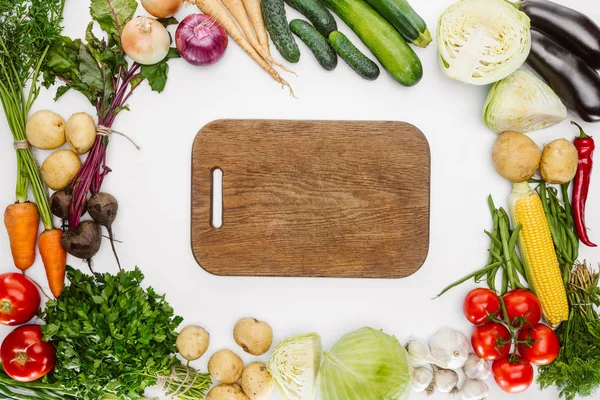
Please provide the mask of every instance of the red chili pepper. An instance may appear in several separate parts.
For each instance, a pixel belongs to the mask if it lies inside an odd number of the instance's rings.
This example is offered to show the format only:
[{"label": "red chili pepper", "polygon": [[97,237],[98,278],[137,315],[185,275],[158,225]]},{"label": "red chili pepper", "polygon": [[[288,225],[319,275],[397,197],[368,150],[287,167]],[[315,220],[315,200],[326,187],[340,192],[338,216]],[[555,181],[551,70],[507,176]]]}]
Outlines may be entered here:
[{"label": "red chili pepper", "polygon": [[592,157],[595,147],[594,140],[584,132],[584,130],[576,123],[572,121],[571,123],[579,128],[580,135],[574,139],[574,144],[578,152],[578,168],[574,179],[573,196],[573,213],[576,229],[581,242],[590,247],[598,246],[589,240],[585,223],[585,207],[588,195],[591,174],[593,163]]}]

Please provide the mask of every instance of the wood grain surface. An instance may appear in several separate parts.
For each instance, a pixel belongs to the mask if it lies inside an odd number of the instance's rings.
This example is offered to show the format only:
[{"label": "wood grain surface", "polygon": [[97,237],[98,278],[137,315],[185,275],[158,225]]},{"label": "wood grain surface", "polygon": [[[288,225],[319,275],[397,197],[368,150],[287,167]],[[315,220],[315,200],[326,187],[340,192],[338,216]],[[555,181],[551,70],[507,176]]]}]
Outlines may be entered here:
[{"label": "wood grain surface", "polygon": [[[427,140],[419,130],[410,124],[398,122],[249,120],[219,120],[207,124],[198,134],[193,145],[192,162],[191,240],[193,252],[199,264],[207,271],[217,275],[323,277],[398,278],[412,274],[420,268],[427,256],[429,241],[430,152]],[[212,172],[216,167],[223,170],[223,226],[215,229],[211,223]]]}]

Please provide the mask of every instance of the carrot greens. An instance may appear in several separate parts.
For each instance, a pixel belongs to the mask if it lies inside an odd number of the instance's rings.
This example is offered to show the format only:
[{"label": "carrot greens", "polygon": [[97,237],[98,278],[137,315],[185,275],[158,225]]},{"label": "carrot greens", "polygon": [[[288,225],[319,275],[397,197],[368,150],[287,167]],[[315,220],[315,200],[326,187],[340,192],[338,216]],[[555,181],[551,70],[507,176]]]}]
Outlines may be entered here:
[{"label": "carrot greens", "polygon": [[50,45],[60,34],[64,0],[0,0],[0,97],[8,125],[15,143],[17,163],[16,202],[21,203],[26,202],[28,197],[28,189],[30,185],[43,223],[46,229],[53,229],[53,224],[46,189],[34,156],[27,144],[25,127],[29,113],[40,91],[40,77],[47,68],[47,56]]}]

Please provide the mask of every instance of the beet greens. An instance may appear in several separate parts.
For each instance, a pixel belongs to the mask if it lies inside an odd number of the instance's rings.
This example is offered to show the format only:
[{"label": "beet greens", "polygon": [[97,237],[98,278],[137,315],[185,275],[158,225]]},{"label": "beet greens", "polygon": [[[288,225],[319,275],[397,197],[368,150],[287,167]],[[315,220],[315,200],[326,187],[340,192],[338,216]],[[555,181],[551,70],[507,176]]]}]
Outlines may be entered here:
[{"label": "beet greens", "polygon": [[[105,127],[110,131],[118,114],[124,110],[128,110],[127,101],[135,90],[146,79],[154,91],[161,92],[165,87],[168,71],[168,60],[179,56],[175,48],[171,49],[167,57],[156,65],[142,66],[136,63],[129,64],[120,42],[122,28],[134,17],[138,4],[136,0],[91,0],[90,11],[92,19],[86,31],[85,41],[62,36],[49,52],[48,64],[51,70],[46,74],[47,82],[52,82],[56,77],[65,84],[57,89],[56,100],[73,88],[82,93],[96,108],[99,127]],[[109,136],[99,134],[85,162],[71,185],[73,196],[69,218],[69,230],[76,230],[80,223],[81,215],[89,194],[94,194],[100,191],[105,176],[111,171],[106,162],[106,151],[109,141]],[[91,32],[96,22],[104,32],[104,38],[98,38]],[[177,22],[171,19],[167,23]]]}]

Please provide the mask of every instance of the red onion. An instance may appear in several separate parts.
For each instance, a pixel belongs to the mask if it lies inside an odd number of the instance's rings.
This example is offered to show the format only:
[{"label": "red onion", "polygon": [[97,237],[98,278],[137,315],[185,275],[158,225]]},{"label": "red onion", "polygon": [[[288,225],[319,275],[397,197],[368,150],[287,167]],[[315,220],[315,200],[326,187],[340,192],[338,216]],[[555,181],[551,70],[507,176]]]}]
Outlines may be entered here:
[{"label": "red onion", "polygon": [[203,14],[191,14],[182,20],[176,31],[176,45],[180,54],[185,60],[194,65],[204,66],[213,64],[219,60],[223,56],[228,44],[228,35],[222,26],[210,16]]}]

